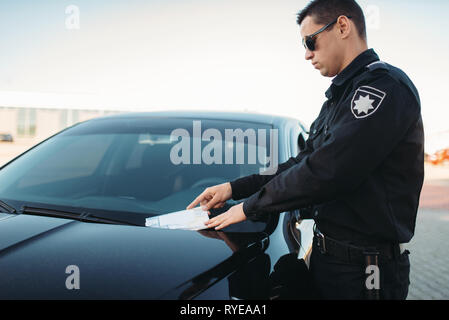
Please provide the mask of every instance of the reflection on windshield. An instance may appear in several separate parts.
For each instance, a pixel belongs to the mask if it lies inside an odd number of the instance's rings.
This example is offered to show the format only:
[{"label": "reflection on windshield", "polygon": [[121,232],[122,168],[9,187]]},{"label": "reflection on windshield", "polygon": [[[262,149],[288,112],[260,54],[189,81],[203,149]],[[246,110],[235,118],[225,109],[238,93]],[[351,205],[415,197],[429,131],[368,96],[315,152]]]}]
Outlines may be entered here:
[{"label": "reflection on windshield", "polygon": [[[79,134],[74,135],[66,134],[58,135],[30,151],[0,170],[0,199],[66,206],[139,213],[158,212],[165,213],[182,210],[206,187],[235,179],[239,177],[259,172],[260,164],[202,164],[198,165],[174,164],[170,160],[170,151],[177,142],[170,140],[170,129],[166,133],[154,132],[130,132]],[[237,142],[230,146],[221,141],[223,148],[240,148]],[[190,145],[207,142],[190,140]]]}]

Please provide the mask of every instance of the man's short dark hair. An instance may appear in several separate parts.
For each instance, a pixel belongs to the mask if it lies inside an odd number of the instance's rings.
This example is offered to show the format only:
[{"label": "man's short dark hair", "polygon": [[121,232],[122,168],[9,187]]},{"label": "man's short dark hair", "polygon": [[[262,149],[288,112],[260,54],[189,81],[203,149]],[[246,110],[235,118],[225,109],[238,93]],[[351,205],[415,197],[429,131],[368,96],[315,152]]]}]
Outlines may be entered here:
[{"label": "man's short dark hair", "polygon": [[325,25],[331,22],[340,16],[343,15],[351,18],[355,25],[361,38],[367,40],[365,18],[362,9],[354,0],[313,0],[301,11],[298,13],[297,22],[300,25],[307,16],[311,16],[316,24],[321,24]]}]

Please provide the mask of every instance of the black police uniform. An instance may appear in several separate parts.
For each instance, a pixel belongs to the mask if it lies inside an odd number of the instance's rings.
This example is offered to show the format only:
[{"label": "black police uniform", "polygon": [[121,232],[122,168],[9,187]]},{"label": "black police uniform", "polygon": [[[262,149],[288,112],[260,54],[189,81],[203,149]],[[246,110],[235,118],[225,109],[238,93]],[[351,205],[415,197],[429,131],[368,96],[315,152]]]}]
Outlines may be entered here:
[{"label": "black police uniform", "polygon": [[[280,165],[275,175],[252,175],[231,182],[233,200],[246,198],[243,207],[246,217],[253,219],[265,214],[277,213],[301,208],[301,218],[313,218],[320,235],[334,240],[337,254],[333,256],[321,247],[316,248],[321,242],[315,240],[311,263],[311,273],[323,298],[363,298],[365,270],[356,258],[357,254],[338,244],[353,245],[358,248],[392,248],[391,252],[382,249],[380,264],[382,298],[405,298],[408,292],[409,270],[408,252],[398,254],[398,244],[409,242],[413,236],[419,199],[424,177],[424,136],[419,95],[414,85],[403,71],[379,60],[378,55],[371,49],[361,54],[335,78],[326,93],[327,100],[324,104],[318,117],[311,126],[306,146],[297,156]],[[341,256],[345,254],[354,258]]]}]

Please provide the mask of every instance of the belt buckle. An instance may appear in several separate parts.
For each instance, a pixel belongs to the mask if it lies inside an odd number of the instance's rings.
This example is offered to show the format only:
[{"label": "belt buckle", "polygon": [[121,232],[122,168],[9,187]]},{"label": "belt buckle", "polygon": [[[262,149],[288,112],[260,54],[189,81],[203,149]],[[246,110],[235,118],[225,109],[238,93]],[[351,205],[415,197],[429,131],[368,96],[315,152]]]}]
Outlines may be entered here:
[{"label": "belt buckle", "polygon": [[317,239],[317,246],[319,250],[322,254],[325,254],[326,252],[326,244],[325,237],[321,232],[317,232],[315,235]]}]

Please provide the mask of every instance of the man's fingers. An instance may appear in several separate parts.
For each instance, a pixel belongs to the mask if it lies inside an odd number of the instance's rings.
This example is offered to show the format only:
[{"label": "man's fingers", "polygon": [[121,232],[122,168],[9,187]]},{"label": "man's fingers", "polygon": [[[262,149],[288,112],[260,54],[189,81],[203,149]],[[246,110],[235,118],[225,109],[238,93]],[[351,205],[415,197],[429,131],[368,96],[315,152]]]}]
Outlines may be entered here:
[{"label": "man's fingers", "polygon": [[202,203],[202,209],[205,211],[207,211],[213,208],[218,203],[220,203],[220,201],[217,194],[210,200],[208,201],[203,205]]},{"label": "man's fingers", "polygon": [[225,221],[219,225],[216,227],[215,226],[215,230],[220,230],[228,226],[230,223],[226,221]]},{"label": "man's fingers", "polygon": [[191,209],[195,207],[200,203],[201,199],[200,197],[202,196],[200,194],[199,198],[198,196],[193,202],[188,205],[186,209]]},{"label": "man's fingers", "polygon": [[207,202],[207,193],[205,192],[203,192],[187,207],[187,209],[191,209],[195,207],[199,204],[203,202]]},{"label": "man's fingers", "polygon": [[219,230],[224,228],[232,224],[238,223],[243,221],[247,219],[242,209],[243,205],[242,203],[231,208],[227,211],[205,222],[205,225],[209,228],[215,227],[215,230]]},{"label": "man's fingers", "polygon": [[213,227],[214,227],[222,223],[222,220],[223,222],[225,218],[224,214],[221,214],[205,222],[205,225],[210,228]]},{"label": "man's fingers", "polygon": [[219,230],[224,228],[231,224],[229,217],[227,217],[213,224],[213,227],[215,227],[215,230]]},{"label": "man's fingers", "polygon": [[217,224],[217,217],[210,219],[209,220],[205,222],[205,225],[208,227],[213,227],[216,222]]},{"label": "man's fingers", "polygon": [[223,208],[222,207],[226,204],[224,202],[220,202],[213,207],[215,209]]},{"label": "man's fingers", "polygon": [[223,184],[224,185],[219,185],[211,187],[206,188],[194,201],[187,206],[187,210],[196,207],[199,203],[205,211],[209,210],[213,208],[219,208],[223,207],[226,200],[230,199],[229,190],[230,192],[230,186]]},{"label": "man's fingers", "polygon": [[209,228],[211,228],[215,227],[215,230],[219,230],[226,227],[231,224],[230,219],[231,217],[225,213],[222,214],[217,216],[205,222],[205,225]]}]

